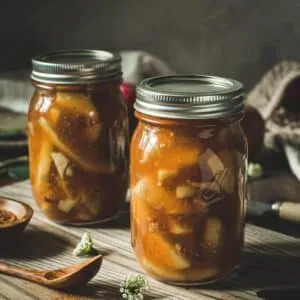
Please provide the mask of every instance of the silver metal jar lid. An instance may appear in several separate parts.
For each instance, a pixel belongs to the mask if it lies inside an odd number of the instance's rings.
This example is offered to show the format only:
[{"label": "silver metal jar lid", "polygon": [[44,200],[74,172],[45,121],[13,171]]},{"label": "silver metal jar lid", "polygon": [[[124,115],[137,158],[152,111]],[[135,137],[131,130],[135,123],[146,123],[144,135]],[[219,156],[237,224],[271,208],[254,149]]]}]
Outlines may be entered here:
[{"label": "silver metal jar lid", "polygon": [[137,111],[149,115],[166,118],[179,119],[206,119],[226,117],[243,111],[243,100],[244,96],[243,85],[239,82],[235,80],[220,77],[201,75],[172,75],[170,76],[162,76],[149,78],[142,81],[137,88],[137,98],[134,106]]},{"label": "silver metal jar lid", "polygon": [[32,69],[31,79],[38,82],[49,84],[79,84],[103,81],[119,79],[122,79],[121,64],[121,59],[119,55],[107,51],[99,50],[66,50],[40,54],[32,59]]}]

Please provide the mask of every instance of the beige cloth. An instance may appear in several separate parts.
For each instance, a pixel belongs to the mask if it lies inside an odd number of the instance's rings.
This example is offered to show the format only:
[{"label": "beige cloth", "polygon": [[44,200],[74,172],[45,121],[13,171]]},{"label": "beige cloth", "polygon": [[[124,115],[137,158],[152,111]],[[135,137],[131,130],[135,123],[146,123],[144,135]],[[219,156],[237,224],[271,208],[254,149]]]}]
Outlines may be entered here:
[{"label": "beige cloth", "polygon": [[[291,170],[296,177],[300,180],[300,62],[292,61],[283,61],[275,66],[263,76],[261,80],[247,96],[247,102],[257,108],[260,112],[265,121],[266,128],[265,141],[265,147],[279,150],[282,148],[285,153]],[[291,94],[291,89],[293,90]]]},{"label": "beige cloth", "polygon": [[172,69],[162,60],[156,56],[147,52],[143,51],[122,51],[121,54],[122,59],[122,63],[123,77],[125,82],[130,83],[136,85],[142,80],[149,77],[164,75],[168,75],[173,73]]}]

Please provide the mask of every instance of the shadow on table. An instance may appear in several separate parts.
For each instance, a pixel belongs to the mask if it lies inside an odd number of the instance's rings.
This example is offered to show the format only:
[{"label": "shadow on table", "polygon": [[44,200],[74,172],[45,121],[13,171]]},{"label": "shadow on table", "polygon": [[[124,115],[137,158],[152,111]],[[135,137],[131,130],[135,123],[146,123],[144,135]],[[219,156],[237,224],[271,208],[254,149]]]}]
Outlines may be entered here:
[{"label": "shadow on table", "polygon": [[[275,248],[281,252],[281,254],[271,254],[259,253],[259,245],[257,252],[249,252],[245,251],[242,256],[241,264],[234,274],[226,281],[210,285],[206,288],[220,290],[249,290],[253,289],[258,290],[257,295],[265,299],[296,299],[291,297],[297,295],[297,299],[300,299],[300,245],[299,241],[294,243],[278,243],[263,245],[261,245],[261,248],[265,248],[264,251],[268,248]],[[280,292],[289,293],[287,297],[275,298],[280,295]]]},{"label": "shadow on table", "polygon": [[16,240],[8,242],[0,247],[0,258],[7,258],[24,259],[25,256],[27,260],[28,259],[33,259],[33,260],[50,257],[57,255],[65,250],[68,246],[68,242],[50,233],[39,228],[30,227],[21,234]]},{"label": "shadow on table", "polygon": [[[84,297],[90,297],[93,299],[102,299],[119,300],[121,299],[121,295],[119,290],[120,288],[119,286],[115,286],[111,285],[111,286],[103,284],[95,284],[91,283],[86,286],[80,288],[72,289],[71,293],[75,296]],[[159,299],[160,299],[165,295],[159,295],[151,293],[150,293],[145,295],[144,300]]]},{"label": "shadow on table", "polygon": [[119,216],[117,219],[110,222],[106,223],[101,226],[104,228],[115,228],[115,229],[119,228],[123,229],[128,228],[130,228],[130,203],[128,202],[124,202],[122,205]]}]

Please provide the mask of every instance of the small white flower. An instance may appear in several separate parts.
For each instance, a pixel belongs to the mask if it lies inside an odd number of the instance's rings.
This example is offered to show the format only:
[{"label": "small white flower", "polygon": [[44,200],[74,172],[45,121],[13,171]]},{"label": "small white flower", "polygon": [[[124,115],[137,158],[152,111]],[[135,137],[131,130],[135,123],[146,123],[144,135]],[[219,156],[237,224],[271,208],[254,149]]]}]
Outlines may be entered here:
[{"label": "small white flower", "polygon": [[73,254],[76,256],[85,256],[90,255],[93,249],[93,244],[91,236],[89,233],[85,232],[82,237],[80,241],[76,246],[77,247],[73,250]]},{"label": "small white flower", "polygon": [[148,286],[148,281],[141,275],[128,274],[125,278],[121,283],[120,291],[123,299],[134,300],[143,300],[144,298],[143,293],[147,291],[148,291],[149,287]]}]

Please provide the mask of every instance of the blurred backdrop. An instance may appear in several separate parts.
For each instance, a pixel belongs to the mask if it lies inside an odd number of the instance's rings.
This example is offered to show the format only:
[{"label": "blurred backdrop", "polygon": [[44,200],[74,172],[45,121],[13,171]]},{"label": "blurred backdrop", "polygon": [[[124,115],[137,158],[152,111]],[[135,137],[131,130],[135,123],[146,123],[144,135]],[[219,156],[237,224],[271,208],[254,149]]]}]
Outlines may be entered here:
[{"label": "blurred backdrop", "polygon": [[165,60],[178,72],[194,72],[215,74],[237,78],[245,83],[246,89],[252,88],[266,70],[282,59],[300,59],[300,0],[253,0],[151,0],[71,0],[53,1],[28,0],[24,1],[12,0],[2,0],[0,4],[0,34],[1,38],[0,57],[0,71],[29,67],[31,57],[38,52],[66,48],[104,48],[112,50],[141,49],[151,52]]}]

